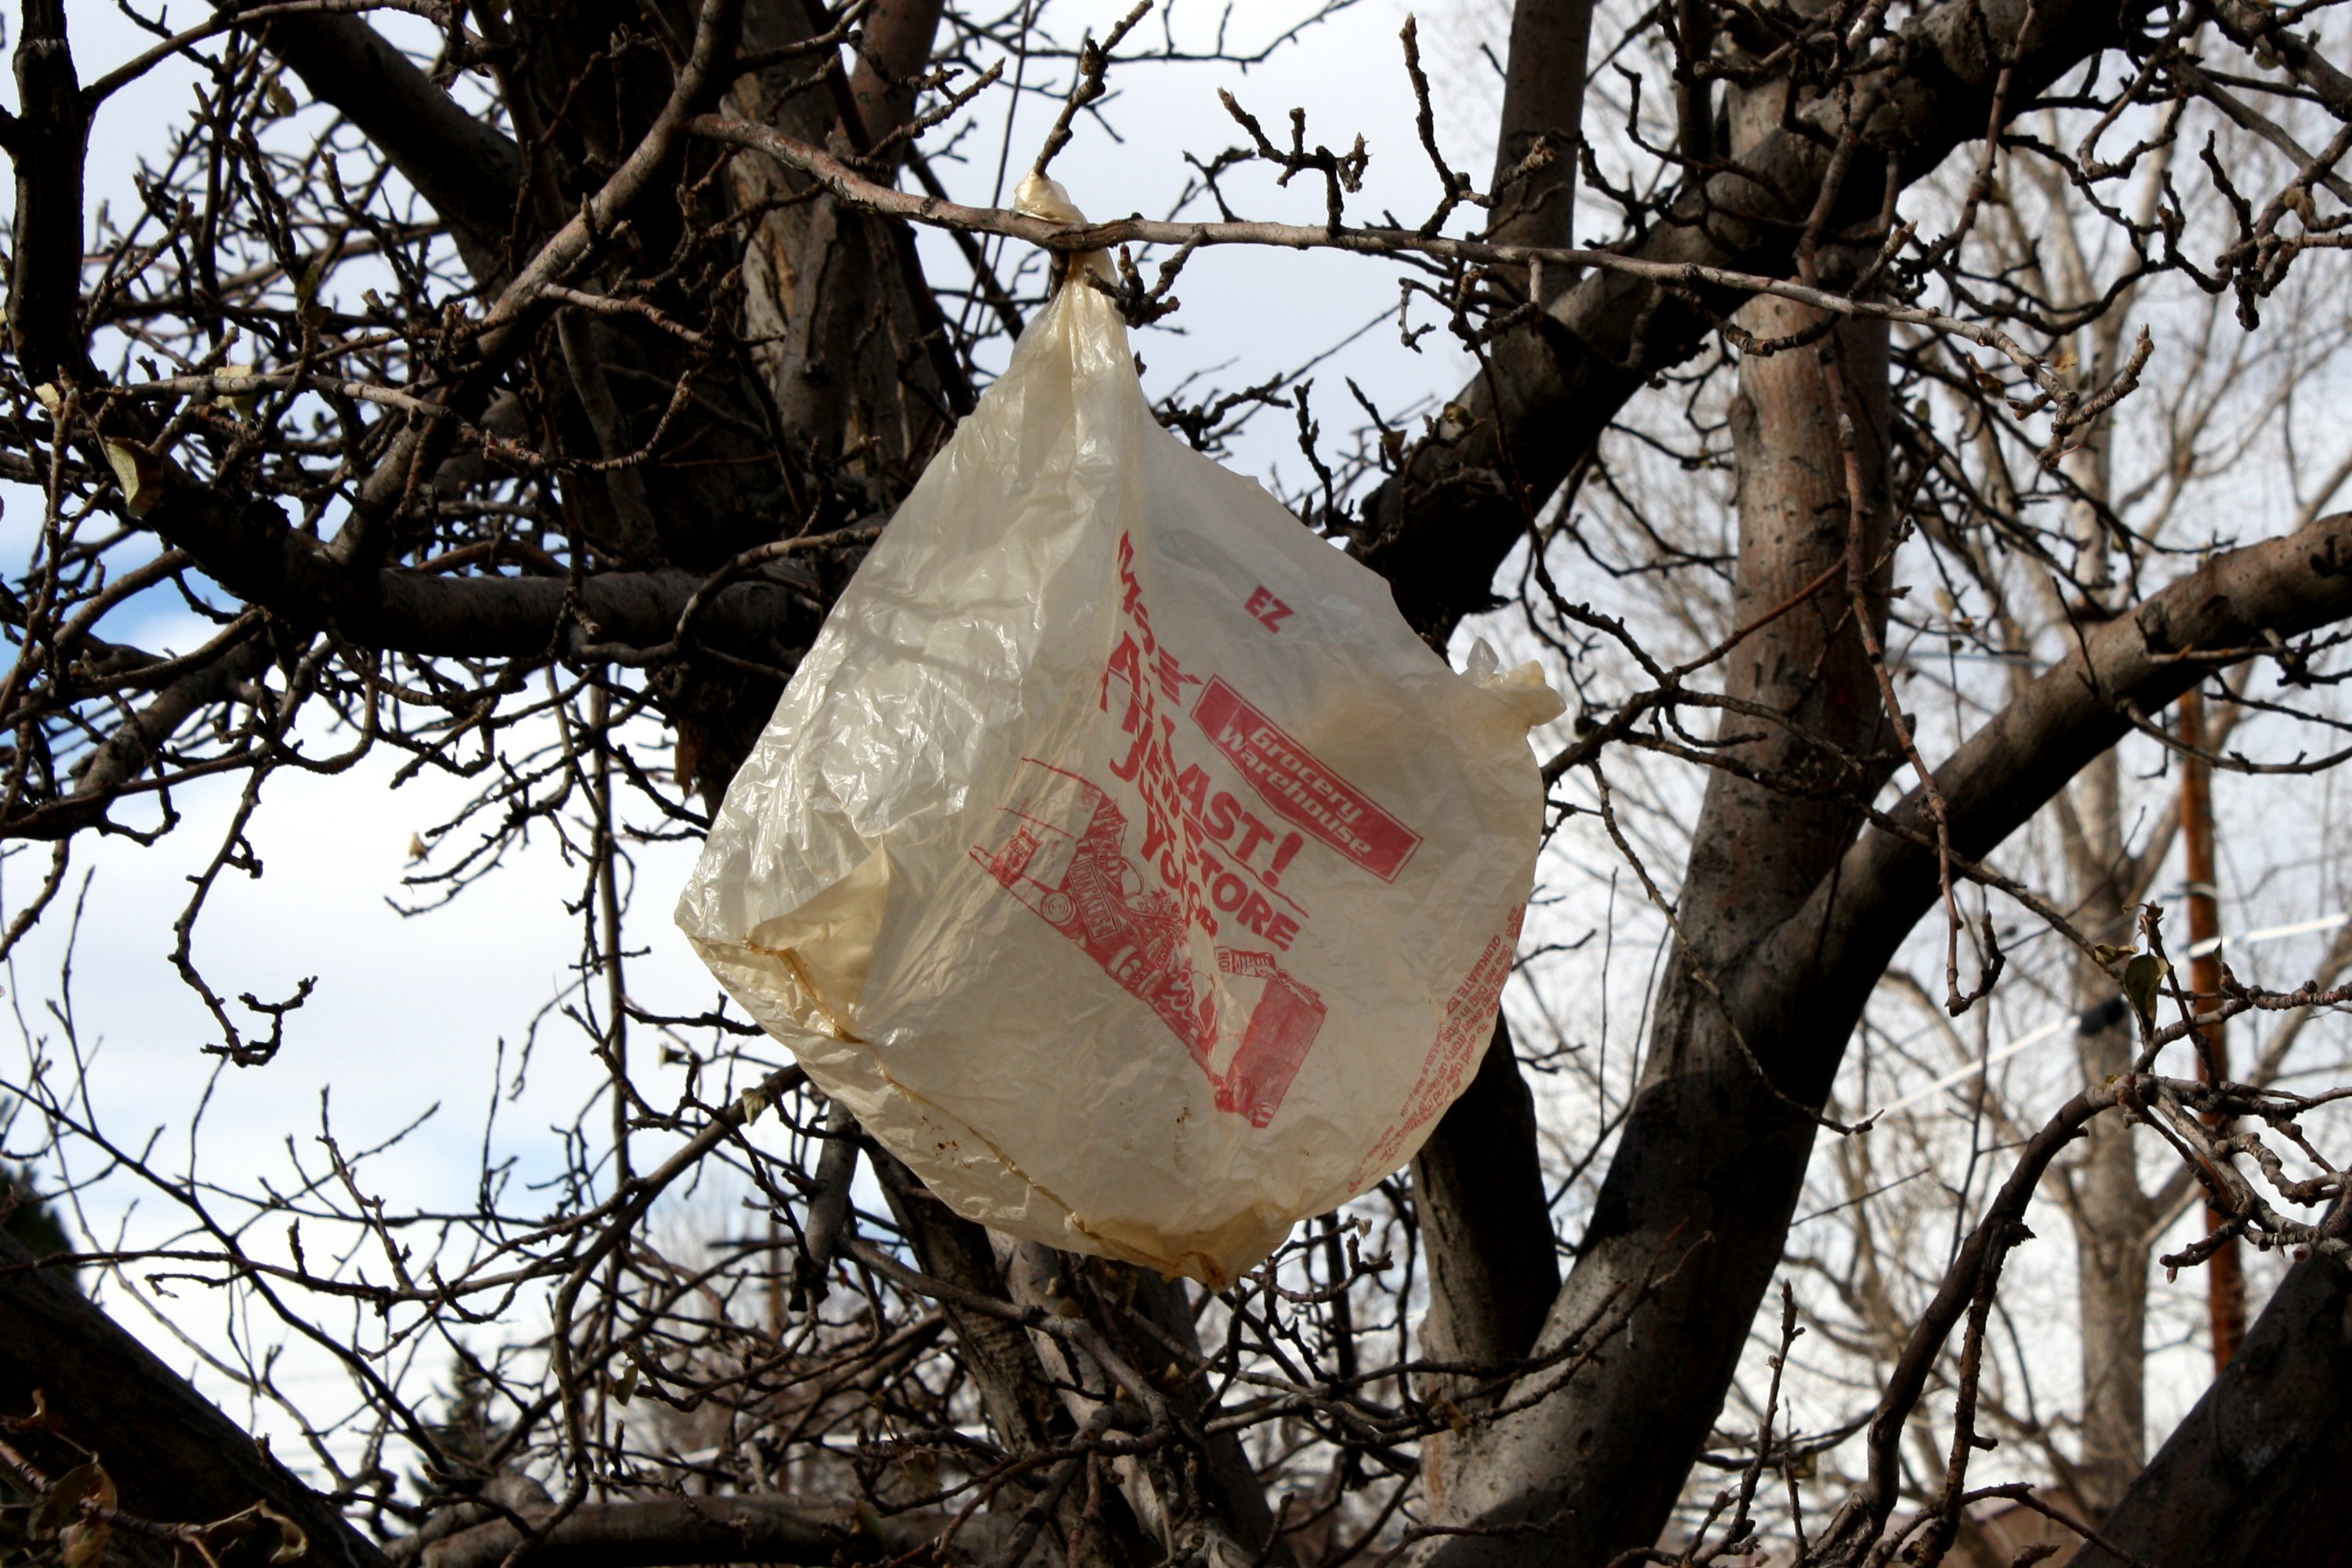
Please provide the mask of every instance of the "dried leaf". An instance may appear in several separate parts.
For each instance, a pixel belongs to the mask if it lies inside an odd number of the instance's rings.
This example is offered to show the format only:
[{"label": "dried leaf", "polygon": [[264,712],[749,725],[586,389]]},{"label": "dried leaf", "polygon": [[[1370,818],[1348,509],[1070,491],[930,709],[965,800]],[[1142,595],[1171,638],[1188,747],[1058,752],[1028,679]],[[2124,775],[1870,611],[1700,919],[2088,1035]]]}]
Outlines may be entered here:
[{"label": "dried leaf", "polygon": [[289,1518],[270,1508],[267,1503],[257,1503],[256,1510],[261,1518],[275,1525],[279,1532],[279,1544],[272,1552],[268,1562],[273,1564],[283,1564],[296,1562],[309,1553],[310,1546],[306,1533],[301,1527]]},{"label": "dried leaf", "polygon": [[35,1540],[53,1539],[68,1525],[79,1522],[84,1503],[106,1510],[115,1507],[116,1488],[95,1456],[58,1477],[35,1505],[28,1522],[28,1531]]},{"label": "dried leaf", "polygon": [[2144,1021],[2153,1022],[2159,986],[2169,969],[2168,964],[2152,953],[2140,953],[2133,956],[2126,965],[2123,981],[2126,995]]},{"label": "dried leaf", "polygon": [[272,1563],[285,1563],[298,1560],[310,1552],[307,1533],[293,1521],[265,1503],[258,1501],[242,1510],[203,1526],[199,1533],[208,1556],[217,1562],[224,1547],[250,1540],[264,1523],[276,1529],[278,1541],[268,1560]]},{"label": "dried leaf", "polygon": [[32,1410],[26,1416],[6,1420],[5,1425],[15,1430],[35,1432],[55,1432],[61,1429],[62,1422],[47,1406],[45,1391],[36,1388],[32,1394]]},{"label": "dried leaf", "polygon": [[744,1092],[740,1100],[745,1126],[749,1126],[756,1122],[771,1102],[771,1097],[763,1087],[755,1087]]},{"label": "dried leaf", "polygon": [[163,495],[163,467],[160,460],[142,447],[129,443],[108,440],[103,443],[104,451],[124,495],[126,512],[134,519],[145,515]]},{"label": "dried leaf", "polygon": [[110,1526],[103,1521],[89,1521],[68,1525],[61,1532],[62,1552],[61,1558],[64,1568],[92,1568],[102,1561],[105,1548],[110,1536]]},{"label": "dried leaf", "polygon": [[625,1367],[612,1389],[614,1402],[625,1406],[631,1403],[638,1384],[639,1370],[635,1364],[630,1364]]}]

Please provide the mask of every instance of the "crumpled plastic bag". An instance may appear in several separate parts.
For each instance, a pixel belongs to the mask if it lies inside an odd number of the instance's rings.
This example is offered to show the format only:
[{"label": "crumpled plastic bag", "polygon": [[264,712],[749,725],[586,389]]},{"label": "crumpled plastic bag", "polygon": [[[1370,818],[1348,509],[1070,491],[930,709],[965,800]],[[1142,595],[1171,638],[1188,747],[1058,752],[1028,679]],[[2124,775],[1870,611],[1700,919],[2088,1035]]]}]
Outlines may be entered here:
[{"label": "crumpled plastic bag", "polygon": [[[679,925],[738,1002],[950,1207],[1003,1232],[1224,1285],[1270,1253],[1297,1219],[1333,1209],[1408,1161],[1471,1076],[1489,1038],[1534,871],[1544,795],[1527,732],[1561,710],[1533,665],[1500,674],[1483,643],[1457,675],[1408,629],[1381,579],[1316,537],[1268,495],[1161,429],[1142,392],[1116,303],[1073,272],[894,518],[838,602],[724,802],[676,912]],[[1033,179],[1021,193],[1025,211],[1082,222],[1056,184]]]}]

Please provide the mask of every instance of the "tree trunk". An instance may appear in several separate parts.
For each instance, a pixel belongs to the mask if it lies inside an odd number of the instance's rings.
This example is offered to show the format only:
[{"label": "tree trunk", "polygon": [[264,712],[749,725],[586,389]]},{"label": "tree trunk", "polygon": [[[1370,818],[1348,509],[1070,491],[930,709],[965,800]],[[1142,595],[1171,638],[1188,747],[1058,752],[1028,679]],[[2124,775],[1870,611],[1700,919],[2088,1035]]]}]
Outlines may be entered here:
[{"label": "tree trunk", "polygon": [[[1780,725],[1727,716],[1724,732],[1756,736],[1726,748],[1743,767],[1816,784],[1818,795],[1792,797],[1722,770],[1711,775],[1678,905],[1678,941],[1663,979],[1638,1095],[1572,1272],[1552,1306],[1537,1350],[1570,1358],[1528,1373],[1512,1397],[1567,1380],[1539,1405],[1471,1433],[1446,1498],[1444,1523],[1504,1532],[1433,1537],[1422,1559],[1451,1568],[1523,1562],[1531,1547],[1512,1526],[1541,1531],[1547,1557],[1593,1563],[1654,1541],[1716,1415],[1747,1338],[1749,1314],[1768,1286],[1811,1152],[1814,1122],[1792,1102],[1818,1104],[1828,1085],[1819,1067],[1744,1037],[1717,991],[1805,902],[1850,843],[1864,799],[1884,773],[1854,778],[1834,759],[1885,752],[1884,711],[1842,579],[1852,508],[1834,398],[1820,352],[1809,348],[1746,358],[1731,420],[1738,456],[1740,552],[1732,624],[1743,626],[1802,598],[1739,646],[1726,668],[1729,694],[1783,714]],[[1885,548],[1886,334],[1883,322],[1850,322],[1826,340],[1854,397],[1864,560],[1876,563]],[[1743,310],[1742,324],[1763,339],[1782,337],[1817,323],[1809,308],[1765,298]],[[1614,1329],[1600,1362],[1570,1372],[1580,1342],[1588,1349]],[[1884,626],[1885,600],[1873,595],[1872,618]]]},{"label": "tree trunk", "polygon": [[2212,1384],[2105,1521],[2100,1533],[2129,1558],[2088,1544],[2072,1560],[2076,1568],[2120,1568],[2130,1559],[2155,1568],[2340,1568],[2352,1563],[2352,1541],[2336,1505],[2352,1468],[2352,1270],[2342,1254],[2313,1258],[2294,1267],[2245,1339],[2231,1364]]},{"label": "tree trunk", "polygon": [[[2188,890],[2189,980],[2191,990],[2202,998],[2220,994],[2222,966],[2210,766],[2199,752],[2210,749],[2201,690],[2185,693],[2178,706],[2179,736],[2191,752],[2179,757],[2181,838]],[[2228,1367],[2244,1336],[2246,1302],[2241,1242],[2235,1236],[2225,1239],[2206,1263],[2211,1352],[2217,1373]],[[2228,1082],[2231,1077],[2226,1024],[2219,1022],[2200,1031],[2199,1072],[2203,1082]],[[2207,1232],[2213,1235],[2226,1221],[2221,1212],[2207,1205],[2204,1213]],[[2228,1131],[2226,1120],[2208,1116],[2208,1125]]]},{"label": "tree trunk", "polygon": [[[1504,1380],[1531,1353],[1560,1283],[1558,1252],[1548,1204],[1534,1100],[1521,1074],[1507,1022],[1500,1015],[1478,1071],[1416,1157],[1412,1169],[1422,1252],[1429,1272],[1429,1308],[1418,1332],[1420,1354],[1430,1360],[1474,1363],[1479,1372],[1423,1379],[1422,1398],[1449,1400],[1465,1412],[1493,1404],[1498,1394],[1474,1392]],[[1429,1508],[1441,1507],[1455,1458],[1450,1428],[1423,1437],[1421,1456]]]},{"label": "tree trunk", "polygon": [[[2145,1458],[2145,1342],[2150,1205],[2140,1185],[2131,1120],[2105,1115],[2091,1122],[2072,1174],[2068,1215],[2074,1232],[2081,1340],[2082,1416],[2077,1495],[2095,1518],[2113,1507],[2136,1477]],[[2093,941],[2126,948],[2134,943],[2131,861],[2126,842],[2119,758],[2111,751],[2085,768],[2070,793],[2074,812],[2062,821],[2076,926]],[[2112,491],[2109,426],[2102,419],[2063,465],[2077,494],[2068,511],[2082,602],[2052,606],[2061,615],[2096,621],[2114,614],[2116,593],[2107,524]],[[2128,1015],[2118,1006],[2116,982],[2104,968],[2078,952],[2072,962],[2079,1057],[2084,1084],[2097,1085],[2132,1068],[2137,1044]],[[2120,311],[2083,337],[2088,374],[2112,374],[2119,348]],[[2089,268],[2073,246],[2070,229],[2060,242],[2064,273],[2077,295],[2091,289]]]},{"label": "tree trunk", "polygon": [[[2095,1517],[2113,1507],[2137,1475],[2145,1456],[2144,1396],[2148,1203],[2140,1186],[2131,1120],[2109,1114],[2090,1122],[2073,1174],[2069,1216],[2074,1231],[2081,1333],[2082,1426],[2076,1493]],[[2126,945],[2131,941],[2130,918],[2116,879],[2123,851],[2117,758],[2111,752],[2085,770],[2074,796],[2082,835],[2073,875],[2077,924],[2093,941]],[[2136,1041],[2110,974],[2079,953],[2074,961],[2075,998],[2086,1027],[2076,1034],[2084,1083],[2096,1085],[2132,1068]]]}]

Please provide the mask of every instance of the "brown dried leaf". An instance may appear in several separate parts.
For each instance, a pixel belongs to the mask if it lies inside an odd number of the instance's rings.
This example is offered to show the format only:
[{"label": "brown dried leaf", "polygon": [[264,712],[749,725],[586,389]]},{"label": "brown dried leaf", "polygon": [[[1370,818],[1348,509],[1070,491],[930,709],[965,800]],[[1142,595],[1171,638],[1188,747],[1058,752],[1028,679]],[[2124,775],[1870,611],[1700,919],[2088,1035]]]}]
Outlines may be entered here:
[{"label": "brown dried leaf", "polygon": [[133,518],[142,517],[163,497],[164,473],[162,462],[144,448],[129,443],[108,440],[103,443],[104,451],[125,497],[125,510]]},{"label": "brown dried leaf", "polygon": [[68,1525],[61,1532],[63,1568],[93,1568],[102,1561],[105,1548],[110,1536],[110,1526],[103,1521],[89,1521]]},{"label": "brown dried leaf", "polygon": [[95,1456],[60,1475],[37,1501],[28,1521],[28,1531],[35,1540],[55,1539],[66,1527],[79,1522],[84,1504],[111,1510],[116,1502],[116,1488]]},{"label": "brown dried leaf", "polygon": [[10,1429],[35,1432],[55,1432],[61,1429],[62,1422],[47,1406],[45,1391],[36,1388],[32,1394],[32,1411],[23,1417],[10,1418],[0,1422]]},{"label": "brown dried leaf", "polygon": [[309,1553],[310,1546],[306,1532],[294,1521],[272,1509],[266,1503],[257,1503],[256,1510],[263,1519],[277,1526],[280,1537],[279,1543],[269,1558],[271,1564],[283,1564],[296,1562]]}]

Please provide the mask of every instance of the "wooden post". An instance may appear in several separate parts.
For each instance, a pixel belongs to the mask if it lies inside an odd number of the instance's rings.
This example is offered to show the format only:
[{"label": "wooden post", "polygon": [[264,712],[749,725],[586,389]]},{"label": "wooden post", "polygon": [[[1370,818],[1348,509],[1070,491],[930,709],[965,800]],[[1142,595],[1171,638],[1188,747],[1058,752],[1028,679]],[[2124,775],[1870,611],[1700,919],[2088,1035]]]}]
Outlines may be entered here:
[{"label": "wooden post", "polygon": [[[2188,928],[2191,944],[2190,987],[2200,1001],[2219,995],[2221,973],[2220,935],[2210,767],[2201,756],[2191,754],[2182,760],[2181,817],[2187,879]],[[2207,1267],[2212,1347],[2216,1373],[2230,1365],[2246,1330],[2244,1284],[2238,1240],[2232,1237],[2211,1257]],[[2198,1053],[2200,1078],[2208,1082],[2224,1081],[2229,1071],[2225,1026],[2218,1023],[2202,1031]],[[2201,752],[2206,743],[2201,692],[2193,688],[2179,700],[2179,731],[2182,745]],[[2205,1210],[2209,1235],[2221,1224],[2222,1216],[2210,1206]],[[2226,1120],[2209,1116],[2207,1123],[2220,1130]]]}]

